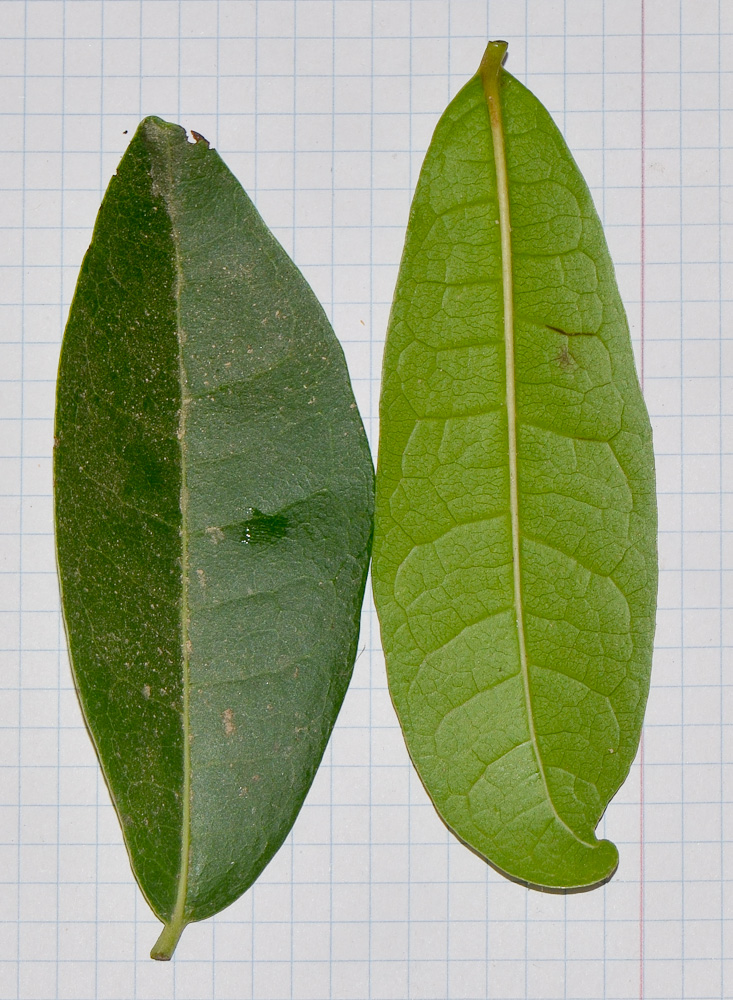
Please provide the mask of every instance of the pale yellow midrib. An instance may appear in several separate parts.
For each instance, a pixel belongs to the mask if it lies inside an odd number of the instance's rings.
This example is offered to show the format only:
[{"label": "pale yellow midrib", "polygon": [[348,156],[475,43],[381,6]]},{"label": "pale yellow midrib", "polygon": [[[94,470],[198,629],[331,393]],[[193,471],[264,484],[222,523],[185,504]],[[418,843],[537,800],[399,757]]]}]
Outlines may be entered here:
[{"label": "pale yellow midrib", "polygon": [[514,337],[514,308],[509,191],[502,117],[499,95],[499,82],[500,67],[486,66],[483,62],[479,71],[488,107],[496,173],[501,252],[504,326],[510,501],[514,599],[522,681],[526,704],[530,740],[547,801],[556,819],[578,841],[590,847],[594,846],[578,836],[559,815],[553,801],[539,750],[531,698],[521,584],[519,505],[517,458],[517,436]]},{"label": "pale yellow midrib", "polygon": [[191,756],[190,751],[190,684],[188,618],[188,506],[186,444],[185,435],[187,414],[191,400],[187,392],[187,382],[183,356],[183,344],[180,307],[183,276],[180,236],[175,215],[175,208],[170,194],[174,187],[171,142],[165,142],[165,186],[161,192],[170,218],[174,251],[176,318],[176,333],[178,340],[179,381],[181,393],[181,403],[177,436],[181,452],[181,479],[180,498],[181,520],[181,562],[182,586],[180,624],[183,675],[182,686],[183,764],[181,851],[179,881],[175,905],[170,918],[153,950],[165,939],[172,951],[186,923],[185,914],[188,886],[190,851]]}]

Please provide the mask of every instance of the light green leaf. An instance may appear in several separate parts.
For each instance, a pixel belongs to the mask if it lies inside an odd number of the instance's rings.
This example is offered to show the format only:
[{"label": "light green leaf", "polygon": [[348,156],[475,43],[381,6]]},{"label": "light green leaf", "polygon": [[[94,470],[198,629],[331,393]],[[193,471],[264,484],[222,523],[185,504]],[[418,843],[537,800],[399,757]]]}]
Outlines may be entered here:
[{"label": "light green leaf", "polygon": [[656,508],[651,430],[634,368],[628,328],[602,229],[585,182],[556,127],[537,99],[501,68],[507,43],[490,42],[479,72],[450,104],[437,127],[418,182],[391,317],[384,360],[373,577],[391,691],[413,761],[442,818],[459,837],[507,875],[530,885],[560,888],[592,886],[611,877],[619,861],[616,846],[594,835],[607,804],[626,776],[637,749],[649,682],[656,595]]},{"label": "light green leaf", "polygon": [[289,832],[320,761],[352,673],[371,540],[374,471],[340,347],[314,295],[218,155],[200,136],[192,145],[181,128],[150,117],[142,123],[110,184],[82,268],[62,348],[57,397],[55,475],[58,562],[71,659],[83,711],[121,822],[134,873],[152,908],[166,925],[152,957],[169,959],[184,925],[222,910],[252,884]]}]

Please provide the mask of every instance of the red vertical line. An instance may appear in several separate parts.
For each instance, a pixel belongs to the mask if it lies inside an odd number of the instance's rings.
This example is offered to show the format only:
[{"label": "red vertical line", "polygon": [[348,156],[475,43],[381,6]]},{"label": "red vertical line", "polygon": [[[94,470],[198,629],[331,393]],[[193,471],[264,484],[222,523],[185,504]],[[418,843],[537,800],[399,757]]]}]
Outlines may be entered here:
[{"label": "red vertical line", "polygon": [[[216,79],[215,84],[215,119],[216,123],[215,138],[216,146],[220,149],[220,91],[221,69],[221,48],[220,41],[221,33],[220,0],[216,0],[216,21],[215,66]],[[217,952],[217,925],[216,914],[212,920],[211,969],[211,980],[212,998],[217,996],[216,956]]]},{"label": "red vertical line", "polygon": [[[567,29],[568,25],[567,0],[563,0],[563,119],[563,134],[567,136],[567,78],[568,66],[567,43]],[[568,923],[567,893],[563,898],[563,1000],[567,1000],[568,978]]]},{"label": "red vertical line", "polygon": [[[529,990],[529,978],[528,973],[529,965],[528,942],[529,900],[529,892],[524,894],[524,989],[526,998],[530,997]],[[529,68],[529,46],[528,42],[529,36],[529,17],[528,12],[529,4],[525,1],[524,8],[524,30],[525,42],[524,46],[525,62],[525,69],[524,80],[528,86]]]},{"label": "red vertical line", "polygon": [[[369,287],[368,321],[369,387],[368,391],[369,437],[370,442],[374,440],[374,291],[375,287],[374,274],[375,247],[374,226],[375,188],[374,184],[375,106],[375,1],[371,0],[370,9],[370,49],[369,158],[370,162],[369,221]],[[372,973],[374,965],[373,928],[373,904],[374,888],[373,837],[374,775],[373,767],[374,755],[374,694],[375,676],[373,651],[375,647],[374,632],[374,615],[371,609],[368,613],[368,717],[369,721],[368,738],[368,836],[369,840],[368,865],[369,884],[368,905],[368,957],[367,972],[368,1000],[372,1000]],[[379,407],[379,399],[377,399],[377,412]]]},{"label": "red vertical line", "polygon": [[[63,659],[61,653],[64,636],[62,613],[59,613],[57,627],[57,641],[58,645],[57,662],[57,731],[56,764],[57,778],[56,833],[56,934],[55,990],[57,997],[60,989],[59,962],[61,950],[60,916],[61,912],[61,866],[60,862],[61,844],[61,764],[62,760],[61,737]],[[64,238],[65,212],[65,135],[65,84],[66,62],[65,58],[66,26],[66,6],[62,5],[61,20],[61,64],[60,87],[61,123],[60,175],[59,180],[60,198],[60,213],[59,224],[60,228],[59,251],[60,275],[60,329],[64,329],[65,309],[65,242]]]},{"label": "red vertical line", "polygon": [[[645,118],[646,104],[645,81],[646,59],[646,37],[645,0],[641,0],[641,41],[640,60],[641,65],[640,96],[640,261],[640,382],[643,394],[644,386],[645,281],[646,249],[646,235],[645,231],[646,213],[645,168],[646,146],[646,125]],[[645,950],[644,933],[645,876],[644,865],[644,734],[642,727],[639,754],[640,782],[639,791],[639,839],[640,843],[639,866],[639,999],[643,1000],[645,984],[644,979],[644,954]]]},{"label": "red vertical line", "polygon": [[[524,984],[525,998],[530,998],[529,987],[529,955],[528,940],[529,936],[528,932],[529,918],[529,892],[524,893]],[[524,47],[525,57],[525,73],[524,78],[528,86],[529,70],[529,18],[528,14],[529,4],[525,2],[524,7],[525,12],[524,19],[524,27],[525,43]]]},{"label": "red vertical line", "polygon": [[[406,971],[406,997],[411,998],[413,994],[411,973],[412,965],[412,907],[413,903],[412,882],[413,873],[412,864],[412,767],[408,762],[407,787],[407,870],[406,876],[407,886],[407,943],[405,959]],[[414,148],[413,123],[413,90],[415,86],[413,54],[413,0],[409,1],[409,34],[408,45],[409,49],[408,118],[408,199],[411,203],[414,190],[413,173],[413,152]]]},{"label": "red vertical line", "polygon": [[[446,827],[444,832],[446,851],[446,903],[445,922],[446,948],[445,971],[445,997],[452,997],[451,986],[451,923],[450,919],[451,901],[450,861],[451,855],[451,847],[450,840],[452,836]],[[451,90],[451,40],[452,36],[451,5],[448,3],[447,16],[447,69],[448,89]]]},{"label": "red vertical line", "polygon": [[[604,3],[601,14],[601,65],[602,69],[601,80],[602,91],[601,96],[601,144],[603,155],[601,160],[602,168],[602,224],[607,225],[607,196],[606,188],[608,175],[607,166],[607,134],[605,117],[607,88],[606,89],[607,61],[606,36],[607,30],[606,9]],[[607,931],[608,897],[605,892],[603,896],[602,923],[603,934],[602,941],[603,996],[607,996],[607,978],[608,964]],[[606,832],[606,824],[604,819],[602,831],[605,838]]]},{"label": "red vertical line", "polygon": [[[484,962],[484,992],[487,997],[489,996],[489,965],[491,953],[490,940],[491,933],[490,920],[492,913],[490,898],[491,885],[490,868],[487,864],[485,867],[485,896],[486,918],[484,940],[485,961]],[[491,39],[493,36],[490,30],[490,7],[488,1],[486,4],[486,40]],[[449,73],[448,86],[449,94],[452,94],[452,80]],[[526,72],[524,78],[526,81]]]},{"label": "red vertical line", "polygon": [[[253,141],[253,189],[255,206],[259,201],[259,189],[258,184],[260,173],[258,168],[260,151],[258,142],[259,120],[259,72],[260,68],[259,51],[259,2],[255,0],[254,7],[254,24],[253,28],[254,44],[254,64],[253,68],[254,76]],[[253,999],[256,995],[255,988],[257,981],[256,947],[256,892],[254,887],[251,894],[250,927],[250,946],[251,952],[250,975],[250,995]]]},{"label": "red vertical line", "polygon": [[[293,115],[292,136],[293,160],[292,182],[293,188],[292,215],[292,259],[296,262],[297,202],[297,143],[298,139],[297,122],[298,105],[297,96],[297,31],[298,27],[297,16],[297,2],[293,0],[293,73],[292,94],[293,104],[292,111]],[[295,928],[295,893],[294,889],[296,861],[295,840],[292,829],[289,834],[290,846],[290,946],[289,953],[290,975],[290,998],[294,998],[294,972],[295,950],[294,946]],[[217,13],[217,47],[219,34],[219,22]],[[217,99],[218,91],[219,70],[217,67]],[[333,301],[331,307],[331,317],[333,317]]]},{"label": "red vertical line", "polygon": [[680,664],[680,715],[679,719],[680,745],[680,842],[681,849],[680,868],[680,942],[679,953],[681,958],[680,981],[680,997],[688,997],[687,986],[689,971],[685,961],[687,947],[686,928],[686,890],[685,847],[686,839],[685,810],[688,785],[685,770],[687,745],[685,741],[685,704],[684,695],[687,665],[685,658],[685,646],[687,635],[685,620],[687,592],[685,581],[685,572],[687,564],[685,541],[689,520],[686,510],[685,499],[689,478],[686,466],[685,416],[686,408],[685,381],[685,361],[683,336],[684,305],[687,286],[684,256],[684,228],[683,201],[685,170],[684,156],[685,144],[685,120],[683,94],[683,25],[682,0],[678,0],[678,84],[677,88],[678,118],[679,210],[680,239],[679,244],[679,312],[680,320],[679,343],[679,509],[680,513],[679,530],[680,618],[679,648]]},{"label": "red vertical line", "polygon": [[[137,55],[139,72],[138,77],[138,109],[137,122],[141,122],[143,117],[143,74],[144,68],[143,45],[143,0],[139,0],[138,7],[138,51]],[[133,954],[138,956],[138,931],[139,927],[138,918],[139,914],[138,905],[139,894],[136,890],[133,894]],[[138,975],[136,966],[134,974],[134,1000],[137,1000],[137,989]],[[65,53],[66,29],[66,23],[64,14],[63,31]],[[65,79],[65,54],[62,63],[63,68],[62,72]],[[62,93],[62,108],[65,112],[65,98]],[[62,171],[65,147],[62,146]]]},{"label": "red vertical line", "polygon": [[23,826],[23,742],[21,738],[21,725],[23,714],[23,699],[24,665],[22,652],[24,636],[23,627],[23,582],[24,480],[25,448],[24,405],[25,393],[26,269],[28,256],[27,245],[28,159],[27,150],[28,72],[28,4],[26,0],[23,13],[23,40],[22,44],[23,78],[23,107],[21,143],[21,188],[20,309],[21,316],[20,347],[20,410],[19,473],[17,487],[19,509],[18,514],[18,557],[17,696],[17,725],[18,729],[17,758],[17,817],[16,840],[17,851],[16,886],[16,965],[15,972],[17,997],[21,995],[22,984],[21,969],[21,938],[23,909],[22,900],[22,875],[24,867],[23,842],[24,833]]},{"label": "red vertical line", "polygon": [[[100,813],[106,803],[106,794],[101,792],[102,781],[100,769],[95,769],[95,856],[94,869],[95,873],[94,936],[94,995],[98,997],[99,985],[100,919]],[[99,185],[99,203],[103,199],[109,179],[105,172],[105,99],[104,76],[105,72],[104,47],[105,29],[103,2],[100,6],[99,41],[100,51],[99,74]]]},{"label": "red vertical line", "polygon": [[645,114],[646,108],[645,79],[646,60],[645,45],[645,0],[641,0],[641,76],[640,99],[640,131],[641,175],[640,228],[640,376],[641,389],[644,389],[644,372],[645,294],[646,235],[645,230],[646,213],[645,168],[646,144],[646,129]]},{"label": "red vertical line", "polygon": [[[338,46],[336,0],[332,0],[331,9],[331,31],[332,35],[331,52],[331,196],[330,208],[331,228],[330,295],[330,320],[335,321],[335,302],[336,284],[335,280],[336,252],[335,242],[336,230],[335,222],[336,216],[335,206],[336,196],[336,106],[336,50]],[[334,997],[333,967],[334,945],[334,803],[335,798],[333,741],[329,739],[328,748],[329,799],[329,887],[328,994],[329,1000]]]},{"label": "red vertical line", "polygon": [[[182,89],[181,85],[182,81],[182,53],[181,49],[182,31],[182,1],[178,0],[177,11],[177,90],[176,98],[177,114],[177,121],[180,122],[182,105],[181,96]],[[179,1000],[179,965],[174,963],[172,980],[173,992],[173,1000]],[[183,569],[186,561],[182,560],[182,586],[185,590],[186,584],[186,575]],[[186,747],[186,737],[185,734],[183,739],[184,751],[184,762],[187,758],[190,763],[190,756],[186,757],[187,752]],[[184,793],[184,799],[188,799],[190,804],[190,783],[188,788]],[[183,877],[184,856],[182,851],[181,862],[181,878]],[[176,311],[177,317],[180,316],[178,301],[176,305]],[[186,682],[185,679],[183,683],[184,693],[184,700],[187,696],[185,694]],[[181,833],[183,845],[185,835],[182,827]],[[184,706],[183,715],[185,721],[187,711]],[[183,724],[185,733],[187,724],[184,720]],[[181,879],[179,878],[179,888],[182,884]],[[98,784],[100,779],[98,774],[97,778]],[[183,804],[183,811],[187,809]],[[184,665],[184,670],[189,670]],[[184,763],[184,774],[186,765]],[[178,290],[176,293],[178,297]]]},{"label": "red vertical line", "polygon": [[[718,72],[717,76],[718,92],[718,173],[718,305],[720,337],[718,343],[718,360],[719,370],[718,387],[719,463],[718,470],[721,495],[724,489],[723,428],[724,403],[723,396],[724,360],[722,330],[724,312],[723,301],[723,238],[722,159],[723,139],[722,116],[723,103],[721,60],[722,56],[722,5],[718,6],[718,39]],[[725,829],[724,782],[724,737],[725,731],[723,642],[724,638],[724,575],[725,563],[721,557],[718,595],[720,608],[719,641],[720,694],[719,699],[719,716],[720,788],[719,792],[720,810],[720,844],[719,851],[721,896],[720,901],[720,995],[724,997],[725,985],[725,924],[726,914],[724,833]],[[722,495],[720,500],[718,529],[721,549],[723,544],[725,524],[725,508]]]}]

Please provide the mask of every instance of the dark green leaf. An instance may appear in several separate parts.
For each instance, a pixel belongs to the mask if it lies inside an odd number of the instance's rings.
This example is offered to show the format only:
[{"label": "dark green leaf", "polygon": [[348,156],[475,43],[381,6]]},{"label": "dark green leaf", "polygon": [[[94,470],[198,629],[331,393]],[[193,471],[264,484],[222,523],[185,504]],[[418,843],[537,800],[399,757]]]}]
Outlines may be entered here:
[{"label": "dark green leaf", "polygon": [[169,958],[184,924],[212,915],[236,899],[257,877],[289,832],[320,761],[352,672],[370,546],[373,476],[370,455],[340,347],[310,288],[264,224],[237,181],[204,139],[189,144],[182,128],[149,117],[141,125],[110,184],[82,268],[62,348],[57,398],[55,476],[58,559],[70,652],[80,699],[122,826],[134,873],[152,908],[166,925],[153,957]]},{"label": "dark green leaf", "polygon": [[509,876],[532,885],[561,888],[590,886],[609,878],[618,864],[617,849],[593,833],[606,806],[626,776],[637,748],[649,683],[656,594],[656,510],[651,430],[634,368],[628,329],[603,233],[585,182],[545,108],[501,67],[507,44],[489,43],[481,69],[450,104],[437,127],[416,190],[387,339],[383,380],[373,576],[392,695],[414,763],[442,818],[457,835]]}]

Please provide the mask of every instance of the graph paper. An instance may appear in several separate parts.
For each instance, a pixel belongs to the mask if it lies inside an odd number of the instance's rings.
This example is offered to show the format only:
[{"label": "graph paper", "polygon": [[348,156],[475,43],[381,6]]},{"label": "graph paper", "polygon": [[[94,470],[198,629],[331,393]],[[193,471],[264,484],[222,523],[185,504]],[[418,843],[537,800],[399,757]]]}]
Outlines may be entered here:
[{"label": "graph paper", "polygon": [[[723,0],[138,0],[0,0],[0,878],[0,998],[11,1000],[294,1000],[642,1000],[718,1000],[733,996],[733,687],[731,680],[733,641],[733,316],[733,5]],[[376,618],[367,600],[354,678],[321,768],[291,835],[254,887],[218,917],[187,928],[171,964],[147,958],[159,928],[132,878],[116,818],[79,713],[66,656],[55,574],[50,490],[55,371],[70,298],[102,194],[139,119],[152,113],[200,132],[218,149],[319,296],[345,349],[360,409],[375,449],[382,346],[413,187],[437,117],[478,65],[488,37],[509,41],[508,68],[550,108],[590,185],[610,243],[654,429],[659,491],[661,586],[652,689],[640,756],[598,829],[621,849],[620,870],[605,888],[569,896],[531,892],[498,876],[445,831],[411,766],[389,698]]]}]

